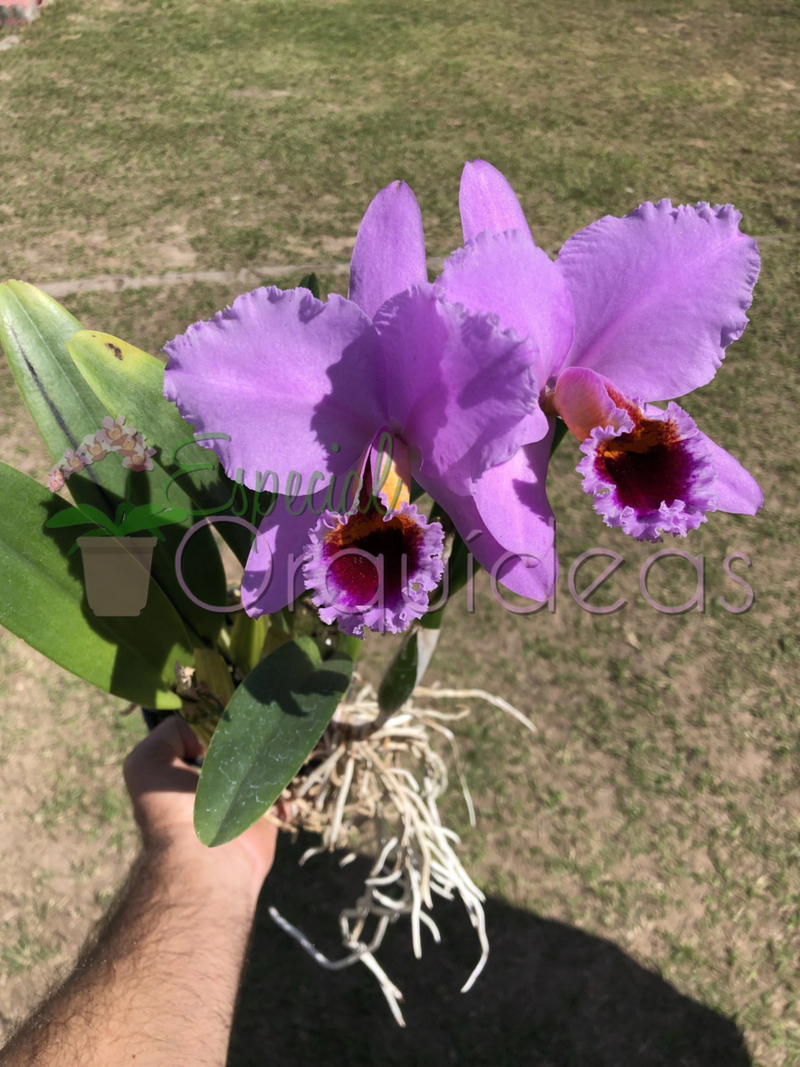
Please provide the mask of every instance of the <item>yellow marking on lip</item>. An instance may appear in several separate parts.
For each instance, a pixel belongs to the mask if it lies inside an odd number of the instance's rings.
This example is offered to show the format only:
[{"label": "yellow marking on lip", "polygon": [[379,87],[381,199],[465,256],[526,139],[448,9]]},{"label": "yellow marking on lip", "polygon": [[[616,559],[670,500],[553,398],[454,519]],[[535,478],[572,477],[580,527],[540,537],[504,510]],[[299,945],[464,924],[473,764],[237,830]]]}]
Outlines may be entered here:
[{"label": "yellow marking on lip", "polygon": [[390,511],[396,511],[401,505],[410,503],[411,473],[409,455],[407,447],[395,438],[393,443],[396,449],[396,456],[385,452],[378,453],[378,469],[375,473],[375,495],[381,494],[385,497]]}]

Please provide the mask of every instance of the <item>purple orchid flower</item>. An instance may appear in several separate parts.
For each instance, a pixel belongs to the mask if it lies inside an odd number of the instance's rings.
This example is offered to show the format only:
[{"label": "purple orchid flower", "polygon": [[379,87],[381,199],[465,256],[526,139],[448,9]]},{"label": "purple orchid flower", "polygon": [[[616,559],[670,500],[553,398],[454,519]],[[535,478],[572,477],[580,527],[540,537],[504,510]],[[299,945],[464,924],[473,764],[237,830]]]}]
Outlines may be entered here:
[{"label": "purple orchid flower", "polygon": [[[583,485],[606,524],[642,540],[660,541],[661,534],[686,535],[715,510],[754,515],[764,502],[759,486],[741,464],[699,430],[690,416],[672,401],[663,411],[654,402],[669,401],[711,381],[729,344],[742,335],[760,266],[756,242],[739,231],[740,214],[731,206],[673,207],[668,200],[643,204],[625,218],[606,216],[567,240],[555,264],[536,246],[516,196],[502,173],[481,160],[465,164],[459,198],[466,246],[449,257],[437,284],[444,296],[473,310],[497,312],[501,326],[536,340],[540,361],[536,371],[547,386],[541,400],[548,416],[560,416],[581,444]],[[516,524],[520,547],[527,536],[535,544],[551,515],[543,494],[530,490],[530,470],[540,486],[547,466],[546,437],[485,474],[475,489],[483,513]]]},{"label": "purple orchid flower", "polygon": [[[549,430],[540,406],[535,344],[497,327],[494,316],[469,313],[445,300],[428,284],[421,214],[411,189],[399,181],[382,190],[372,202],[360,226],[352,258],[349,300],[333,294],[324,304],[304,289],[261,288],[245,295],[210,322],[199,323],[168,344],[165,393],[198,432],[221,435],[202,443],[217,453],[228,475],[253,489],[278,492],[277,504],[263,520],[245,569],[241,593],[246,611],[254,616],[279,610],[294,600],[299,570],[324,621],[359,636],[365,626],[398,633],[423,614],[442,572],[442,525],[428,522],[409,501],[411,477],[449,512],[463,537],[483,537],[498,559],[507,549],[490,535],[470,493],[484,471],[513,457],[524,442],[535,441]],[[383,557],[383,582],[374,562]]]}]

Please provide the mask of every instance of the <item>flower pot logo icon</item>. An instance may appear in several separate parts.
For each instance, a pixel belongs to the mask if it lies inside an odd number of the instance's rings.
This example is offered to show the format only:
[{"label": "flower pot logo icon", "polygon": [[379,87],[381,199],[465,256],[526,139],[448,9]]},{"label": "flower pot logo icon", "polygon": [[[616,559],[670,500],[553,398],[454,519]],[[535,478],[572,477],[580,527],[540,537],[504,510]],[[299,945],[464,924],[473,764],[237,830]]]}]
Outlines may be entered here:
[{"label": "flower pot logo icon", "polygon": [[140,537],[106,538],[86,536],[78,538],[77,543],[82,555],[86,590],[89,605],[95,615],[109,617],[139,616],[147,602],[153,551],[157,542],[157,537]]},{"label": "flower pot logo icon", "polygon": [[147,602],[153,552],[160,535],[158,527],[186,520],[188,513],[184,509],[152,504],[138,505],[132,501],[131,474],[152,471],[156,448],[148,448],[145,436],[126,423],[124,415],[116,419],[108,416],[95,434],[87,436],[77,450],[66,449],[62,461],[48,473],[48,487],[54,492],[60,491],[71,476],[115,453],[122,455],[122,465],[129,471],[125,499],[119,505],[113,518],[92,505],[82,504],[57,511],[45,524],[50,529],[92,524],[97,529],[78,538],[70,553],[81,550],[88,605],[96,616],[131,617],[140,615]]}]

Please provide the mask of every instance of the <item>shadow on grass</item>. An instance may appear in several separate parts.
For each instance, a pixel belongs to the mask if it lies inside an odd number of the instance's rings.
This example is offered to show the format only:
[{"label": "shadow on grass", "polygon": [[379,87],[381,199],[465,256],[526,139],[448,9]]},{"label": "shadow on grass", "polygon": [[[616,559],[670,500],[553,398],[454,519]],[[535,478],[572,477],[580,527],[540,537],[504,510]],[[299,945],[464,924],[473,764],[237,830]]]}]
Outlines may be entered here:
[{"label": "shadow on grass", "polygon": [[479,1067],[625,1067],[746,1067],[752,1063],[734,1022],[683,995],[607,941],[492,899],[486,903],[486,917],[492,948],[486,970],[468,995],[458,992],[477,959],[477,940],[461,905],[438,901],[436,917],[444,942],[437,947],[423,929],[423,960],[413,959],[407,922],[390,930],[380,955],[381,964],[405,993],[405,1031],[395,1026],[375,979],[360,964],[337,974],[325,971],[271,921],[267,909],[272,903],[332,958],[342,955],[336,939],[338,910],[355,900],[366,867],[359,861],[341,870],[331,856],[319,856],[301,870],[296,863],[309,840],[283,841],[262,898],[233,1032],[228,1067],[301,1066],[316,1063],[354,1067],[408,1067],[455,1064]]}]

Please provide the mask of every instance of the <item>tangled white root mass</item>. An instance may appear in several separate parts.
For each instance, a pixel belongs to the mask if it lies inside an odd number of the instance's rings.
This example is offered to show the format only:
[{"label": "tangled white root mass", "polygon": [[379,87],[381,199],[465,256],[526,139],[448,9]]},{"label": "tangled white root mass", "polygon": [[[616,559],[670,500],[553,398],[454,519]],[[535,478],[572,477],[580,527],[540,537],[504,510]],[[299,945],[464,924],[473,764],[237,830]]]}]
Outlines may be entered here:
[{"label": "tangled white root mass", "polygon": [[[500,698],[476,689],[454,690],[417,687],[408,703],[389,717],[380,716],[375,690],[365,684],[354,698],[343,701],[303,769],[282,795],[283,809],[292,811],[292,829],[299,828],[321,835],[320,845],[305,852],[300,863],[321,852],[347,848],[341,867],[357,858],[351,847],[372,828],[376,837],[376,857],[356,905],[340,912],[340,926],[345,954],[340,960],[329,960],[272,906],[268,911],[275,922],[296,940],[321,966],[334,971],[361,962],[376,976],[397,1024],[405,1026],[399,1003],[404,998],[374,957],[389,925],[404,916],[410,917],[413,950],[418,959],[422,953],[421,926],[426,926],[439,944],[441,935],[431,915],[434,894],[452,901],[458,893],[476,930],[481,950],[478,962],[461,991],[468,992],[485,966],[489,951],[483,908],[484,896],[465,871],[454,850],[460,839],[441,822],[436,802],[448,786],[447,765],[430,744],[436,735],[448,741],[473,828],[476,817],[452,731],[445,723],[467,717],[469,709],[448,713],[421,705],[420,701],[481,700],[507,712],[535,733],[535,727],[525,716]],[[375,920],[373,935],[367,940],[367,924]]]}]

